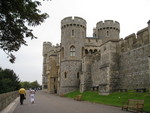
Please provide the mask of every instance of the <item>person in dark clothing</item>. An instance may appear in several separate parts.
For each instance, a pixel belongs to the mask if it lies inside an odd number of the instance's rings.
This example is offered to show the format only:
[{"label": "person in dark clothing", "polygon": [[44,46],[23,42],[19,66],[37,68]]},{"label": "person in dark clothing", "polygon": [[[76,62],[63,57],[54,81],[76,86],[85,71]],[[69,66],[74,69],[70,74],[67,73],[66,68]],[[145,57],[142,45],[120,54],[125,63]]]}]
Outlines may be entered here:
[{"label": "person in dark clothing", "polygon": [[19,89],[20,99],[20,104],[22,105],[26,95],[26,90],[24,88],[20,88],[22,89]]}]

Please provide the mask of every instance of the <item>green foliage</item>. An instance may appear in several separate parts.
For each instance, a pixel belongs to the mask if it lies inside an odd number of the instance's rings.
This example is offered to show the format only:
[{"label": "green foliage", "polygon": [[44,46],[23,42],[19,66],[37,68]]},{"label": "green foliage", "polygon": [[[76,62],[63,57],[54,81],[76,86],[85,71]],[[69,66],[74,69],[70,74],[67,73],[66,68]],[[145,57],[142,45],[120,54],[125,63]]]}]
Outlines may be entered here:
[{"label": "green foliage", "polygon": [[77,95],[82,94],[82,98],[83,100],[97,103],[105,104],[114,106],[118,106],[121,107],[123,102],[125,102],[129,99],[144,99],[145,103],[144,104],[144,110],[146,111],[150,111],[150,96],[149,92],[142,93],[138,93],[132,90],[133,91],[123,92],[115,92],[109,95],[103,96],[104,95],[99,95],[98,92],[88,91],[87,91],[83,93],[78,92],[80,91],[76,91],[66,94],[65,97],[73,98]]},{"label": "green foliage", "polygon": [[32,32],[32,29],[29,29],[28,25],[29,26],[35,26],[39,25],[44,22],[45,19],[48,18],[48,14],[44,13],[42,14],[40,10],[37,7],[41,5],[42,4],[38,1],[34,0],[0,0],[0,47],[10,58],[10,62],[14,63],[15,59],[15,56],[11,52],[18,51],[22,44],[23,45],[27,45],[25,38],[29,38],[28,37],[32,39],[36,38]]},{"label": "green foliage", "polygon": [[1,67],[0,69],[0,93],[7,93],[5,92],[15,91],[19,89],[20,87],[19,83],[20,83],[18,76],[15,74],[13,70],[8,69],[4,69],[4,71]]},{"label": "green foliage", "polygon": [[22,81],[24,82],[20,82],[20,86],[23,88],[27,89],[31,88],[30,82],[26,81]]},{"label": "green foliage", "polygon": [[39,83],[37,81],[33,81],[32,83],[31,81],[31,88],[35,88],[40,87]]},{"label": "green foliage", "polygon": [[20,83],[21,87],[26,88],[24,89],[34,88],[32,89],[40,87],[39,83],[36,81],[31,82],[25,81],[21,82]]}]

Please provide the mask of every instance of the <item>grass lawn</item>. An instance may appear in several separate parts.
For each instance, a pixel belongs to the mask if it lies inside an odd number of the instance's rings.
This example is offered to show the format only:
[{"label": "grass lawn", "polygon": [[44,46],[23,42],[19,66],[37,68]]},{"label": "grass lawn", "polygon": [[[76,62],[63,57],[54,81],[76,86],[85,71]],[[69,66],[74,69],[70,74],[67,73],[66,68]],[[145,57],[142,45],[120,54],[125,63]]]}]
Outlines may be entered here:
[{"label": "grass lawn", "polygon": [[64,95],[66,97],[73,98],[77,95],[81,94],[82,95],[82,99],[85,101],[88,101],[98,103],[110,105],[114,106],[118,106],[121,107],[123,102],[127,101],[129,99],[143,99],[144,101],[144,111],[150,111],[150,96],[149,92],[142,93],[138,93],[134,91],[122,92],[115,92],[109,95],[105,96],[99,95],[98,92],[92,91],[87,91],[83,93],[80,93],[79,91],[75,91]]}]

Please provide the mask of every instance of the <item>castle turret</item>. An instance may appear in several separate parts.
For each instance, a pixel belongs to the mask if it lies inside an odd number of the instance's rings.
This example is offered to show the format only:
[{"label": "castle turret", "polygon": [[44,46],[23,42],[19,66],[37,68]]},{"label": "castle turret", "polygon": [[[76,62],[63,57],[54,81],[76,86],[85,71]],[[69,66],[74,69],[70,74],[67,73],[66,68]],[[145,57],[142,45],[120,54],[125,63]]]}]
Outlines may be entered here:
[{"label": "castle turret", "polygon": [[86,35],[86,21],[83,19],[79,17],[73,17],[75,18],[69,17],[65,18],[61,21],[61,68],[60,66],[61,72],[61,81],[60,92],[61,94],[73,91],[73,90],[77,90],[79,87],[79,81],[81,70],[81,66],[84,47],[84,42]]},{"label": "castle turret", "polygon": [[120,27],[120,26],[119,22],[111,20],[105,20],[104,22],[102,21],[98,22],[96,26],[96,36],[101,39],[119,39]]},{"label": "castle turret", "polygon": [[49,42],[43,42],[43,68],[42,81],[42,87],[43,89],[47,89],[47,73],[46,75],[47,64],[46,60],[48,56],[49,50],[49,48],[53,45]]},{"label": "castle turret", "polygon": [[48,54],[49,50],[52,45],[52,43],[50,42],[43,42],[43,57]]},{"label": "castle turret", "polygon": [[[84,45],[84,41],[86,34],[86,21],[83,19],[79,17],[73,17],[75,18],[69,17],[64,19],[61,22],[61,41],[62,49],[64,49],[64,52],[62,56],[62,60],[71,60],[69,59],[76,60],[81,60],[82,56],[81,52],[83,51],[81,50]],[[76,52],[73,52],[74,50]],[[71,49],[72,47],[72,51]],[[71,50],[72,52],[70,52]],[[71,56],[73,57],[70,57]]]}]

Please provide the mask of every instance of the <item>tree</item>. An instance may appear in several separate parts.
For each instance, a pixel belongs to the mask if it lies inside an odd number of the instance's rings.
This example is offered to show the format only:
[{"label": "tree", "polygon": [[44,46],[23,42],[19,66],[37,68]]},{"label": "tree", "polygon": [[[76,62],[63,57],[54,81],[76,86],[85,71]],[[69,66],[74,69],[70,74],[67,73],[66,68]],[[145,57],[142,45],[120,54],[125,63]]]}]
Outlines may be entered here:
[{"label": "tree", "polygon": [[46,13],[41,14],[41,12],[37,7],[41,5],[42,4],[38,1],[34,0],[0,0],[0,47],[8,56],[11,63],[14,63],[15,59],[15,56],[11,53],[17,51],[18,51],[22,44],[27,46],[27,41],[26,43],[25,38],[29,38],[33,39],[36,38],[32,32],[32,29],[29,29],[30,26],[35,26],[39,25],[44,22],[45,19],[48,18],[48,14]]},{"label": "tree", "polygon": [[4,71],[1,67],[0,69],[0,93],[3,93],[7,92],[14,91],[18,90],[20,87],[19,83],[20,83],[19,77],[15,74],[13,70],[8,69],[4,69]]},{"label": "tree", "polygon": [[32,83],[31,81],[31,88],[36,88],[40,87],[39,83],[37,81],[33,81]]},{"label": "tree", "polygon": [[26,89],[27,89],[31,88],[30,82],[26,81],[22,81],[24,82],[20,82],[20,86]]},{"label": "tree", "polygon": [[24,89],[28,89],[32,88],[33,89],[41,87],[40,86],[37,80],[32,82],[24,81],[20,82],[21,87],[26,88]]}]

